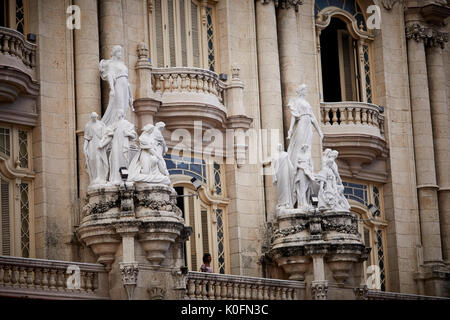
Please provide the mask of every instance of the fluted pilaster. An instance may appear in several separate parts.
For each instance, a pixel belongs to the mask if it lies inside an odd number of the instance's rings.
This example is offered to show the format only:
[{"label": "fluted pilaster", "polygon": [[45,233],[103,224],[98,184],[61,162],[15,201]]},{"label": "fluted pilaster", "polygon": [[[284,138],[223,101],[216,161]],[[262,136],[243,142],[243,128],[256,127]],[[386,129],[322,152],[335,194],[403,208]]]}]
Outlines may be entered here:
[{"label": "fluted pilaster", "polygon": [[428,30],[416,22],[413,22],[407,25],[406,31],[408,54],[408,61],[410,88],[413,129],[415,156],[418,199],[424,264],[442,261],[442,257],[439,218],[435,164],[433,134],[429,93],[425,47]]},{"label": "fluted pilaster", "polygon": [[427,39],[427,50],[426,48],[428,78],[430,97],[431,114],[433,129],[433,136],[435,157],[436,169],[437,183],[439,187],[438,192],[439,215],[440,219],[443,259],[450,263],[450,131],[448,125],[449,118],[445,68],[443,53],[443,48],[448,38],[447,34],[432,30],[431,37]]},{"label": "fluted pilaster", "polygon": [[75,87],[76,93],[76,107],[78,146],[78,162],[80,182],[80,196],[85,194],[89,183],[88,174],[84,169],[85,158],[82,151],[84,140],[83,131],[85,124],[90,120],[90,113],[95,112],[101,116],[101,107],[99,77],[98,65],[99,61],[99,42],[98,23],[97,0],[75,0],[74,4],[79,6],[83,15],[82,24],[82,28],[74,31],[75,78],[76,82]]}]

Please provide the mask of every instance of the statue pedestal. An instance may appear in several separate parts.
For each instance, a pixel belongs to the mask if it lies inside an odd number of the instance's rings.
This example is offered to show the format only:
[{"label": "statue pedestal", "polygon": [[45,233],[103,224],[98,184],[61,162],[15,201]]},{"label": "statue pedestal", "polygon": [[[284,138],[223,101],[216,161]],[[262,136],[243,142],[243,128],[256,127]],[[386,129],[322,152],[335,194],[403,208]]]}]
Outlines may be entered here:
[{"label": "statue pedestal", "polygon": [[181,211],[176,205],[176,192],[171,186],[142,183],[128,183],[120,186],[113,186],[107,185],[90,188],[87,194],[87,198],[80,227],[77,231],[81,240],[91,249],[98,259],[99,263],[105,264],[109,268],[110,296],[114,299],[182,299],[184,292],[184,276],[180,269],[184,266],[183,245],[191,233],[191,228],[186,226],[181,215]]},{"label": "statue pedestal", "polygon": [[[320,212],[316,209],[307,210],[291,209],[278,209],[277,218],[273,223],[274,228],[271,239],[271,246],[268,256],[280,268],[287,274],[288,279],[309,282],[308,288],[313,288],[306,296],[315,299],[325,299],[328,293],[339,292],[330,288],[346,288],[350,295],[354,296],[354,287],[359,287],[361,280],[362,263],[367,257],[370,249],[365,247],[358,232],[356,216],[350,212]],[[321,283],[318,291],[317,283]]]}]

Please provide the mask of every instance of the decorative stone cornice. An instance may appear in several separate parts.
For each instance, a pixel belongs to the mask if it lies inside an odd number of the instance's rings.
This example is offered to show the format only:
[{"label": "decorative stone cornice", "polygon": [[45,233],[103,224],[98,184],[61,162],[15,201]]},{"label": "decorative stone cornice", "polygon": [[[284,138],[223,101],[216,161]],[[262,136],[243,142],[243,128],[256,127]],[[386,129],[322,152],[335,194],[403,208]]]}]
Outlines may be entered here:
[{"label": "decorative stone cornice", "polygon": [[427,47],[435,47],[440,46],[443,50],[447,41],[448,43],[448,33],[440,32],[433,28],[426,27],[418,23],[407,25],[406,30],[406,38],[409,40],[413,39],[418,42],[423,40]]},{"label": "decorative stone cornice", "polygon": [[293,8],[296,10],[294,11],[298,11],[298,7],[303,4],[303,0],[258,0],[256,1],[261,1],[262,4],[266,4],[273,1],[275,5],[276,8],[288,9]]}]

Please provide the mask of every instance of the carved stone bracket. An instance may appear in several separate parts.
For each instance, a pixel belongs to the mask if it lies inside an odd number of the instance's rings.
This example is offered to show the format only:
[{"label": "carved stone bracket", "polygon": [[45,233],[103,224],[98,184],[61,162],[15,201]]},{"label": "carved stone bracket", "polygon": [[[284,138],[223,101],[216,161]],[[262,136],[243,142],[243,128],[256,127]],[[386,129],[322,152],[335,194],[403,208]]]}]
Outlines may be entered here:
[{"label": "carved stone bracket", "polygon": [[315,300],[327,300],[328,285],[328,281],[322,280],[318,281],[312,281],[311,285],[311,289],[314,301]]},{"label": "carved stone bracket", "polygon": [[368,300],[367,293],[368,295],[368,287],[366,285],[355,288],[354,287],[355,298],[358,300]]},{"label": "carved stone bracket", "polygon": [[418,42],[423,40],[427,47],[433,47],[440,46],[443,50],[447,41],[448,43],[448,33],[440,32],[433,28],[426,27],[417,23],[407,25],[406,30],[406,38],[409,40],[413,39]]},{"label": "carved stone bracket", "polygon": [[166,291],[164,288],[158,287],[152,287],[147,290],[147,291],[149,295],[149,299],[152,300],[164,300],[166,295]]},{"label": "carved stone bracket", "polygon": [[120,272],[121,270],[123,284],[126,290],[128,297],[129,300],[133,300],[135,287],[136,288],[139,270],[139,265],[135,262],[131,263],[120,263]]}]

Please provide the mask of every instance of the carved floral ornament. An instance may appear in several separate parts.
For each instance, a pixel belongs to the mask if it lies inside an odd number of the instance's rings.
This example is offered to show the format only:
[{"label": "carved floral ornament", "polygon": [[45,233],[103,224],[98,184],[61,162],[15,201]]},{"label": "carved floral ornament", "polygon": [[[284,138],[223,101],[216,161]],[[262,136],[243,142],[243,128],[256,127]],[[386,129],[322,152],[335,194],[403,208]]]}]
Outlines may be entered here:
[{"label": "carved floral ornament", "polygon": [[435,47],[440,46],[443,50],[447,41],[448,43],[448,33],[440,32],[433,28],[425,27],[417,23],[407,25],[406,30],[406,38],[409,40],[413,39],[418,42],[423,40],[427,47]]}]

